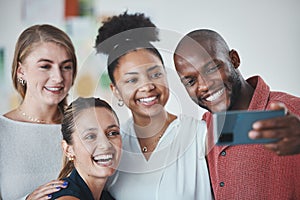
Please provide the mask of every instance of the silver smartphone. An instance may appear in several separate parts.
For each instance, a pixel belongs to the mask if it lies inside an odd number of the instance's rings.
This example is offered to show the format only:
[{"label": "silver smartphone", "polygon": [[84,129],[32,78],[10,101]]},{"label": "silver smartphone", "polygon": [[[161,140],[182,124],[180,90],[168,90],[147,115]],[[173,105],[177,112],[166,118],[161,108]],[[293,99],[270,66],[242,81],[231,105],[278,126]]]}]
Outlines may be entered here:
[{"label": "silver smartphone", "polygon": [[230,145],[249,144],[253,144],[270,143],[275,142],[279,139],[252,139],[248,137],[249,130],[252,130],[252,124],[259,120],[267,119],[277,117],[284,116],[284,110],[273,110],[269,111],[230,111],[214,113],[213,116],[213,126],[214,138],[215,144],[220,145]]}]

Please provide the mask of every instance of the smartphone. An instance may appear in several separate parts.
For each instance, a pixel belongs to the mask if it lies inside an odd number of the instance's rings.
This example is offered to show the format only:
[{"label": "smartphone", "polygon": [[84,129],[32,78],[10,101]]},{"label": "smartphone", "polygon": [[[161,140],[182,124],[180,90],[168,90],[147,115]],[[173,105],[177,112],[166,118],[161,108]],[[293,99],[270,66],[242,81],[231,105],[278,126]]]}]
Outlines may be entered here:
[{"label": "smartphone", "polygon": [[214,113],[213,116],[213,126],[214,138],[215,144],[220,145],[230,145],[251,144],[255,144],[270,143],[275,142],[279,139],[265,139],[267,138],[259,139],[252,139],[248,137],[249,130],[252,130],[252,124],[259,120],[267,119],[277,117],[284,116],[284,110],[272,110],[266,111],[230,111]]}]

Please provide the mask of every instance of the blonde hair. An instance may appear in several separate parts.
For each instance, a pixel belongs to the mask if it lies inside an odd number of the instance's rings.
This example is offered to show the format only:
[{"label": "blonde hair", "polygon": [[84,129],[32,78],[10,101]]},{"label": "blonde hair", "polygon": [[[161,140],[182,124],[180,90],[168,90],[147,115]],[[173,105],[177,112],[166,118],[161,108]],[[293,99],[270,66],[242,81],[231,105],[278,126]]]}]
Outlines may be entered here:
[{"label": "blonde hair", "polygon": [[[65,32],[51,25],[45,24],[41,25],[34,25],[30,27],[23,31],[19,37],[15,46],[15,50],[12,65],[12,76],[13,84],[15,88],[21,96],[23,100],[24,99],[26,92],[27,87],[22,85],[18,82],[17,71],[19,66],[19,62],[23,62],[25,59],[33,50],[37,45],[43,42],[52,42],[61,46],[64,47],[70,57],[74,67],[73,74],[73,84],[76,77],[77,71],[77,60],[75,52],[75,49],[71,40]],[[67,104],[66,96],[59,104],[59,108],[63,111]]]}]

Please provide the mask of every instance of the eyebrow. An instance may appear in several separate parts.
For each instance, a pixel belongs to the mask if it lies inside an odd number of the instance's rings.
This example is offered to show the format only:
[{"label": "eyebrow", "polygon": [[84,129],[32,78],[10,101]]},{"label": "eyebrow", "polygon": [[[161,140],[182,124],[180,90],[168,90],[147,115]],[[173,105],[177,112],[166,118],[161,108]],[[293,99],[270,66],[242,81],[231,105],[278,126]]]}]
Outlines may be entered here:
[{"label": "eyebrow", "polygon": [[98,129],[98,128],[89,128],[84,130],[80,133],[83,134],[86,132],[99,130]]},{"label": "eyebrow", "polygon": [[147,69],[147,72],[149,72],[155,69],[161,67],[159,65],[155,65]]},{"label": "eyebrow", "polygon": [[[98,131],[98,128],[89,128],[84,130],[80,133],[83,134],[86,132],[93,131]],[[107,125],[106,129],[117,128],[119,128],[119,126],[115,124],[113,124],[108,126]]]},{"label": "eyebrow", "polygon": [[[41,62],[46,62],[53,63],[53,61],[48,59],[40,58],[42,59],[40,59],[37,61],[38,63]],[[59,64],[64,64],[69,62],[73,62],[72,61],[71,59],[68,59],[63,61]]]},{"label": "eyebrow", "polygon": [[123,75],[135,75],[139,73],[137,72],[128,72]]},{"label": "eyebrow", "polygon": [[[157,68],[162,67],[158,65],[155,65],[151,67],[146,70],[147,72],[148,73],[153,70]],[[137,72],[129,72],[125,73],[125,75],[136,75],[139,73]]]},{"label": "eyebrow", "polygon": [[119,126],[114,124],[110,125],[106,128],[108,129],[113,128],[119,128]]}]

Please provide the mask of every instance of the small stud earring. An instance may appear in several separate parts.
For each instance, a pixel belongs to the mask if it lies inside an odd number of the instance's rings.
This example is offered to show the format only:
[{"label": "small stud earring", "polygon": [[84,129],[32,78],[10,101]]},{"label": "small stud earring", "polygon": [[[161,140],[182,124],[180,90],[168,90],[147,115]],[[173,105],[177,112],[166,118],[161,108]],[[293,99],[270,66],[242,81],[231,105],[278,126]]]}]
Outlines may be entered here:
[{"label": "small stud earring", "polygon": [[119,107],[122,107],[124,105],[124,101],[121,99],[119,99],[118,104]]},{"label": "small stud earring", "polygon": [[26,82],[25,80],[21,78],[17,78],[17,81],[23,86],[25,86]]},{"label": "small stud earring", "polygon": [[68,157],[69,161],[74,161],[74,156],[72,155]]}]

